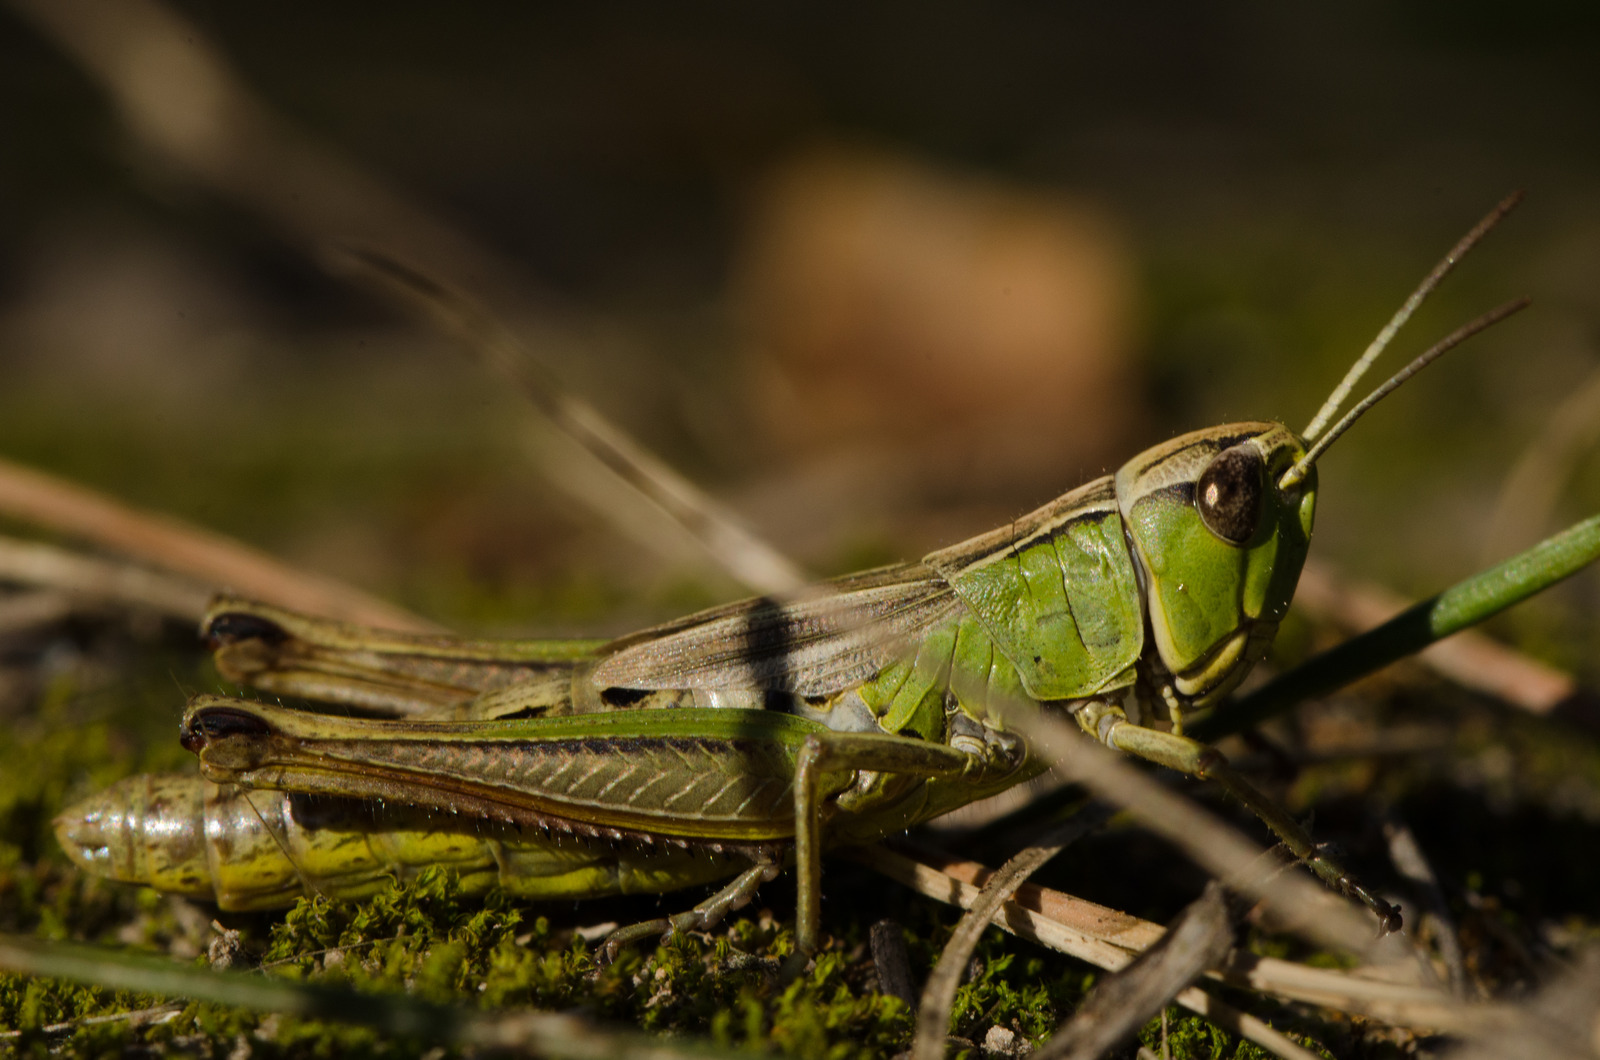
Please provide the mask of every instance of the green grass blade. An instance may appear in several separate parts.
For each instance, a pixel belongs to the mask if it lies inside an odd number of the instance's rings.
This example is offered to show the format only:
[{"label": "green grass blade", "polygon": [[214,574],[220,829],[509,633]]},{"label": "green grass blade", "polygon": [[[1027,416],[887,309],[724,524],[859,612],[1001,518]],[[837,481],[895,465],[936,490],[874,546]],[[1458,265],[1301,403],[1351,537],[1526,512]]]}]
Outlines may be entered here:
[{"label": "green grass blade", "polygon": [[59,943],[0,933],[0,971],[65,979],[99,987],[186,998],[266,1012],[368,1026],[389,1036],[426,1038],[451,1045],[514,1049],[557,1058],[617,1057],[626,1060],[701,1060],[739,1055],[710,1044],[687,1046],[651,1038],[639,1033],[612,1031],[565,1014],[531,1011],[496,1014],[429,1003],[410,996],[365,994],[346,989],[278,979],[256,973],[217,970],[176,963],[159,957],[73,943]]}]

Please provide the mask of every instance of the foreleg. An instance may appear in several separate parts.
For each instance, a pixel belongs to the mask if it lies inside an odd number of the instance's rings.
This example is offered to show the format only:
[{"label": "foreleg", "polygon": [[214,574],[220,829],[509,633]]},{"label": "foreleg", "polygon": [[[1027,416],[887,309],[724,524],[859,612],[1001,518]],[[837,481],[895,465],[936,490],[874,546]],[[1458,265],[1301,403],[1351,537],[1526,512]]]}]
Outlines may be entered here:
[{"label": "foreleg", "polygon": [[1260,791],[1234,770],[1224,755],[1209,745],[1180,735],[1129,723],[1119,706],[1093,701],[1075,714],[1081,727],[1105,746],[1217,784],[1246,806],[1279,837],[1289,852],[1335,889],[1362,902],[1378,916],[1384,932],[1400,929],[1400,912],[1356,882],[1337,861],[1333,860],[1280,804]]}]

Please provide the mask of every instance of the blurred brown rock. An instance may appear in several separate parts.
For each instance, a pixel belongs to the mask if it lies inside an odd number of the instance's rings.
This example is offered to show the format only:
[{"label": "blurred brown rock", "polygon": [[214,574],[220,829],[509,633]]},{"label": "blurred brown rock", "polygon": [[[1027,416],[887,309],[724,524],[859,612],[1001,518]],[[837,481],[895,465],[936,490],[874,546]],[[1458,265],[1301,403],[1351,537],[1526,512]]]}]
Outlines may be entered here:
[{"label": "blurred brown rock", "polygon": [[910,478],[911,501],[1041,496],[1063,491],[1117,459],[1140,408],[1139,369],[1131,357],[1132,271],[1123,239],[1105,212],[1060,192],[956,175],[904,157],[830,148],[805,153],[774,171],[756,199],[746,252],[735,287],[754,349],[754,404],[773,443],[799,466],[852,463]]}]

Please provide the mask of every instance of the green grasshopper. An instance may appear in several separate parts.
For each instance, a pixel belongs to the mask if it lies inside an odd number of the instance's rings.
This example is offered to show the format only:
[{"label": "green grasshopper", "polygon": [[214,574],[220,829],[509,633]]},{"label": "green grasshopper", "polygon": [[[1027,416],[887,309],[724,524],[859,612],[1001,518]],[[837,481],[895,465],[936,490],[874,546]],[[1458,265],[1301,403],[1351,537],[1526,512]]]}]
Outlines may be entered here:
[{"label": "green grasshopper", "polygon": [[1232,771],[1219,752],[1182,734],[1185,714],[1223,699],[1265,654],[1293,596],[1313,531],[1317,459],[1365,410],[1436,356],[1525,304],[1512,303],[1455,332],[1329,426],[1360,374],[1456,259],[1516,203],[1513,196],[1463,239],[1392,320],[1303,433],[1267,421],[1229,424],[1178,436],[1005,526],[911,562],[839,578],[793,600],[754,599],[707,611],[614,641],[507,642],[381,633],[225,598],[203,622],[223,676],[261,688],[401,716],[369,719],[333,716],[210,695],[190,701],[181,742],[199,756],[202,776],[134,776],[58,817],[60,844],[87,870],[244,909],[281,907],[308,890],[355,898],[431,863],[454,866],[468,892],[494,886],[536,900],[672,890],[732,878],[689,912],[618,930],[610,948],[655,933],[708,928],[793,861],[798,875],[797,950],[810,955],[819,944],[821,850],[873,841],[1030,779],[1047,768],[1016,731],[1028,712],[1063,711],[1102,744],[1218,783],[1251,808],[1297,858],[1395,926],[1395,911],[1353,882],[1287,813]]}]

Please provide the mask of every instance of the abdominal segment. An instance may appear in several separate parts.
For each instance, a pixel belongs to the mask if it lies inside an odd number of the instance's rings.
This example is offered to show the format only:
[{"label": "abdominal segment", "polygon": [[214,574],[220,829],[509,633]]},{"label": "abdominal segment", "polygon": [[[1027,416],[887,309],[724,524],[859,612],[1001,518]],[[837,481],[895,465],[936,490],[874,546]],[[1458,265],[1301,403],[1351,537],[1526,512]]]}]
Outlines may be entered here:
[{"label": "abdominal segment", "polygon": [[732,876],[752,864],[748,852],[722,851],[706,846],[611,838],[511,826],[409,806],[218,785],[197,776],[168,774],[132,776],[63,812],[56,820],[57,839],[73,861],[94,874],[216,902],[221,909],[239,911],[284,907],[308,892],[344,899],[365,897],[382,889],[390,879],[408,880],[430,865],[454,870],[465,893],[478,894],[498,885],[514,896],[531,899],[578,899],[612,894],[659,893]]}]

